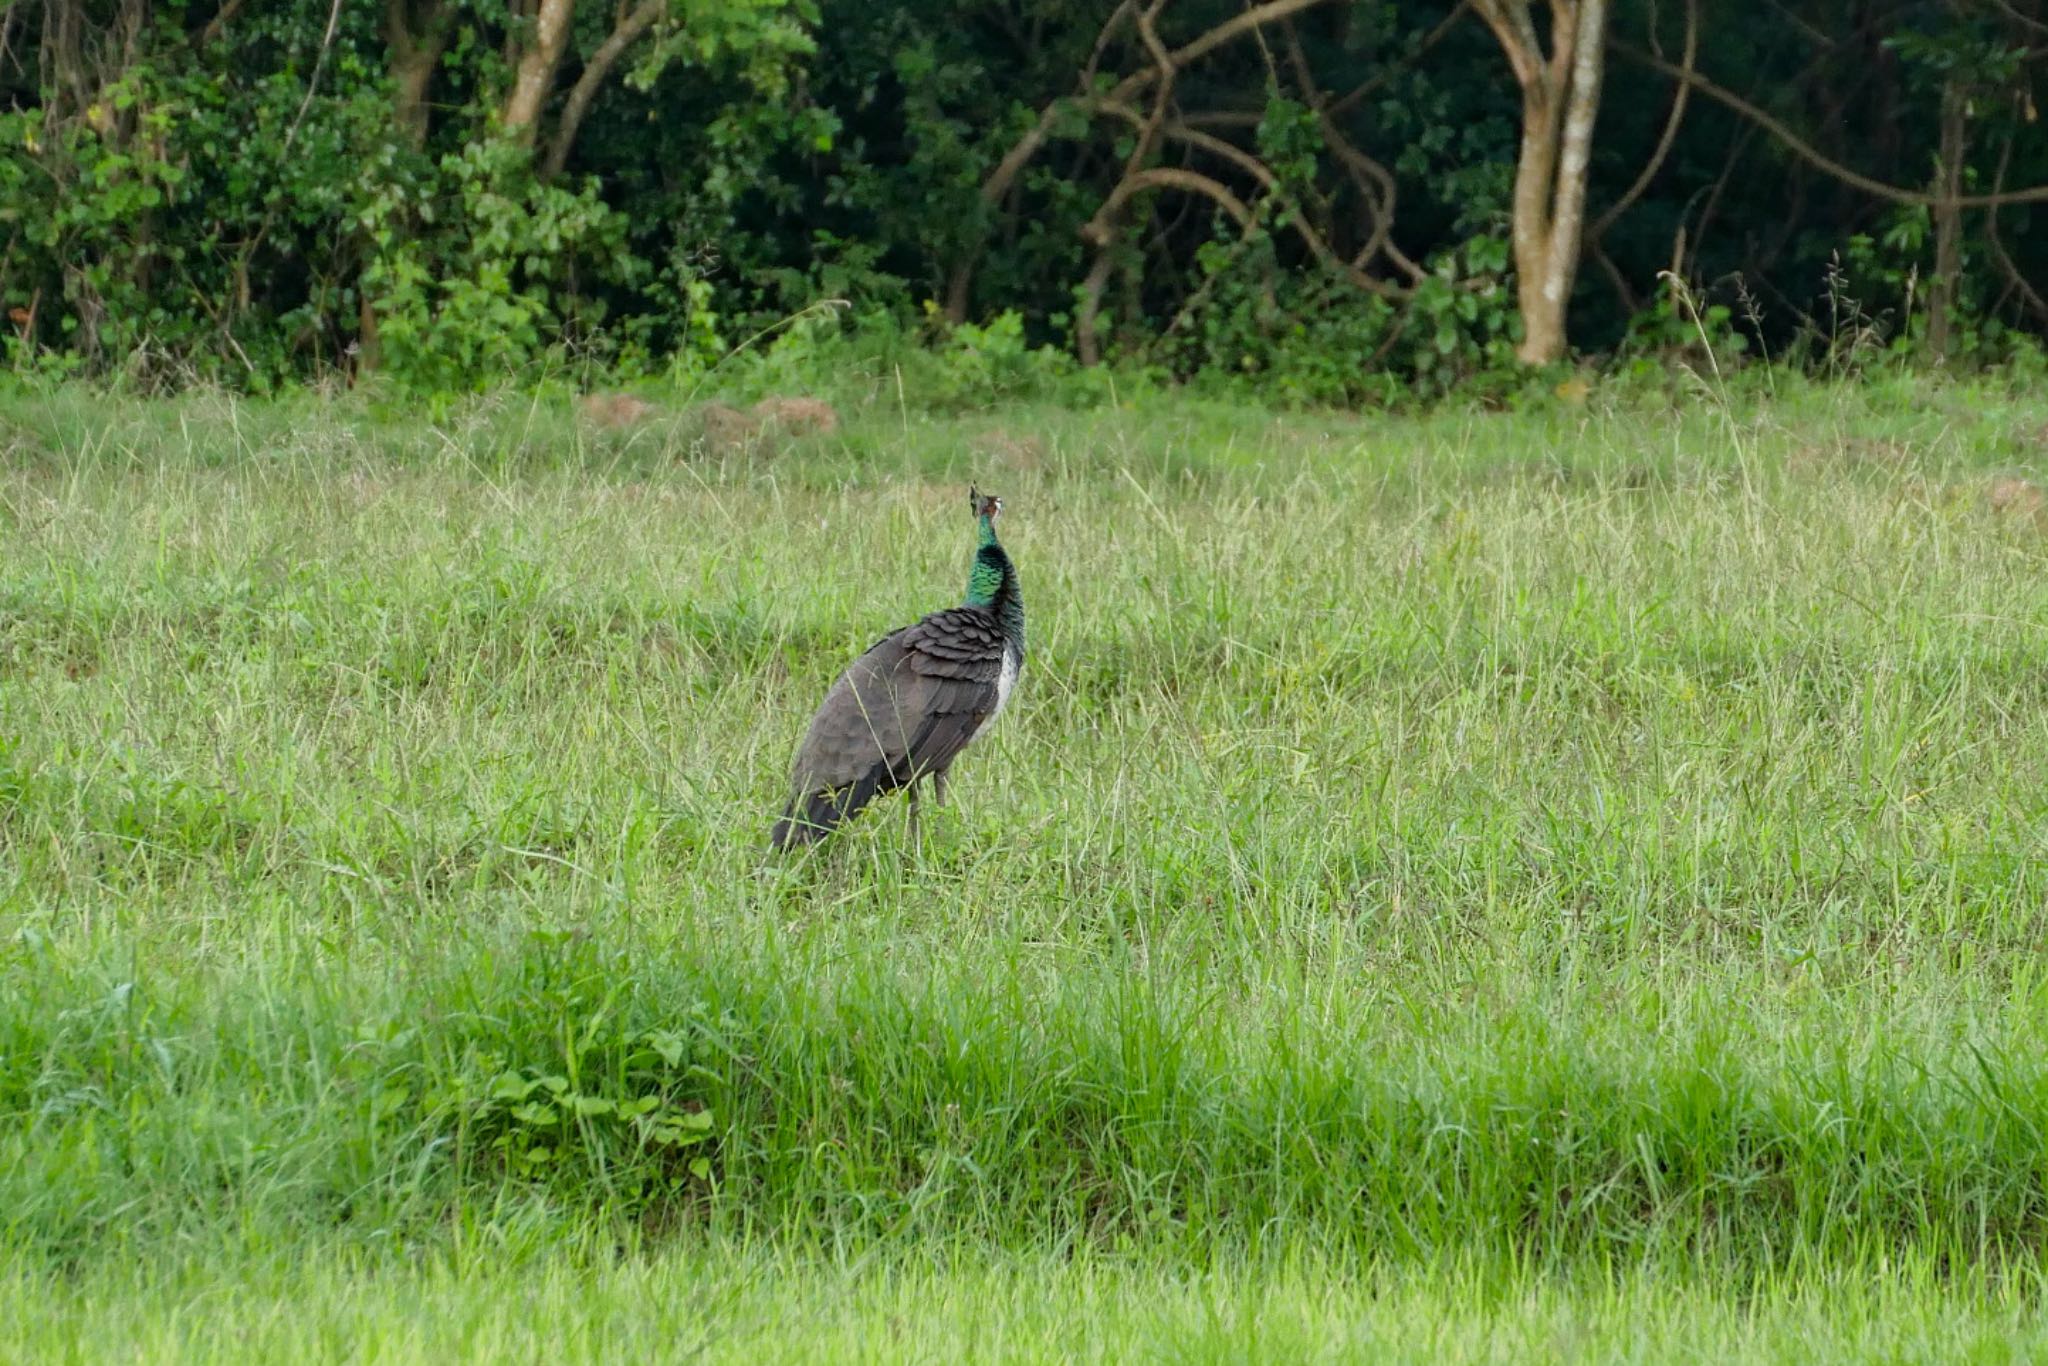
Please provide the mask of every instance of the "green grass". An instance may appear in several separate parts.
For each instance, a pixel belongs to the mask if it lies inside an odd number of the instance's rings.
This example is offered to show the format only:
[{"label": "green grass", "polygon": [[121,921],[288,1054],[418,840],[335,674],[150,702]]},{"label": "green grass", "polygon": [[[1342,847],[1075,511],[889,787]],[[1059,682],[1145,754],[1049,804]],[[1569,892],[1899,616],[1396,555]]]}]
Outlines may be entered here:
[{"label": "green grass", "polygon": [[[2040,464],[2048,406],[1993,388],[1894,382],[1748,396],[1597,394],[1588,406],[1374,418],[1282,416],[1147,396],[1135,408],[921,417],[889,392],[833,437],[720,456],[690,449],[686,424],[593,436],[552,406],[494,399],[437,424],[311,401],[135,403],[73,391],[0,399],[0,1328],[36,1356],[555,1356],[1060,1357],[1865,1355],[2023,1359],[2037,1328],[2048,1205],[2048,538],[1983,506],[1986,479]],[[953,801],[913,844],[900,802],[880,805],[807,861],[763,857],[794,741],[833,674],[881,632],[960,596],[971,550],[966,481],[1003,493],[1035,651],[1011,713],[956,769]]]}]

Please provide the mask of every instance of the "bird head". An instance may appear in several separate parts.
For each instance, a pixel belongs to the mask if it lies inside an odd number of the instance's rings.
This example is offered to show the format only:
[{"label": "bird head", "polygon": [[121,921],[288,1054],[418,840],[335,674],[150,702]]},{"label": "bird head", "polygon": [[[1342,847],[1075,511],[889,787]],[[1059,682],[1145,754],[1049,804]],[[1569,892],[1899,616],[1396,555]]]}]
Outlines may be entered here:
[{"label": "bird head", "polygon": [[991,524],[1001,514],[1003,504],[1000,497],[993,495],[984,495],[975,488],[970,487],[970,502],[976,519],[987,519]]}]

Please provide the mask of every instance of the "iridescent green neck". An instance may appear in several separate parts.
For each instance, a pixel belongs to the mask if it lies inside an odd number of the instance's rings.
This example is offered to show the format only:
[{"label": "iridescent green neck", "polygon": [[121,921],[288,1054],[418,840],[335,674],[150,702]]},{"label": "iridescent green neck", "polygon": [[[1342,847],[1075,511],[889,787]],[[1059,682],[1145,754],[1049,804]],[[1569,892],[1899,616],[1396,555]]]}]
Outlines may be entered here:
[{"label": "iridescent green neck", "polygon": [[993,605],[1002,588],[1008,569],[1007,558],[998,543],[991,518],[983,515],[979,520],[979,543],[967,590],[966,605],[986,607]]},{"label": "iridescent green neck", "polygon": [[998,547],[993,555],[978,554],[971,572],[965,603],[970,606],[992,607],[1003,587],[1006,567],[999,558],[1002,553]]},{"label": "iridescent green neck", "polygon": [[1009,647],[1020,659],[1025,649],[1024,607],[1014,566],[998,541],[990,518],[984,516],[980,521],[980,543],[976,552],[966,599],[966,606],[990,609],[997,618]]}]

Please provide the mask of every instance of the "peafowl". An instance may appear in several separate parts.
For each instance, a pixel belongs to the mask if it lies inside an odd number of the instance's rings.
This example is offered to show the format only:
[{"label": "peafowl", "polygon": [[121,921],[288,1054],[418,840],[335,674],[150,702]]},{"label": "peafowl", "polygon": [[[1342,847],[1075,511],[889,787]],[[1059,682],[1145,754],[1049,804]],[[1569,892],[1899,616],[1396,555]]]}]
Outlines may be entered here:
[{"label": "peafowl", "polygon": [[935,800],[943,805],[948,771],[957,756],[1001,711],[1014,689],[1025,654],[1024,610],[1015,567],[997,539],[995,523],[1002,510],[1002,499],[969,490],[979,538],[965,601],[889,634],[864,653],[838,678],[811,722],[795,760],[791,800],[770,836],[776,850],[815,842],[880,795],[908,785],[915,828],[919,779],[929,778]]}]

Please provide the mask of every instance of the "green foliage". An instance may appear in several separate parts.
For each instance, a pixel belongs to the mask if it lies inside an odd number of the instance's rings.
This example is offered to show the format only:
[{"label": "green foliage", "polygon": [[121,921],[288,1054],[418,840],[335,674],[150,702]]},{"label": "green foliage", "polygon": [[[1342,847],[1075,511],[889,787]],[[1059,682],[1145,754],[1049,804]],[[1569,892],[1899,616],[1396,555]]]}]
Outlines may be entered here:
[{"label": "green foliage", "polygon": [[1651,306],[1631,319],[1621,351],[1628,371],[1642,378],[1661,371],[1677,359],[1720,373],[1732,370],[1745,358],[1751,339],[1736,327],[1734,309],[1724,303],[1698,300],[1679,282],[1667,278]]},{"label": "green foliage", "polygon": [[[624,250],[625,219],[603,203],[590,183],[573,191],[535,180],[526,151],[503,141],[471,143],[441,159],[434,175],[381,186],[370,195],[361,223],[371,246],[362,286],[376,320],[376,339],[393,379],[408,389],[443,394],[515,380],[550,344],[603,323],[602,304],[578,301],[567,285],[583,264],[587,278],[629,286],[641,275],[641,263]],[[716,342],[701,322],[692,325],[697,345]],[[579,307],[575,317],[557,316],[556,307]]]},{"label": "green foliage", "polygon": [[984,325],[965,323],[953,326],[939,325],[935,305],[926,303],[927,319],[940,338],[933,350],[931,363],[920,368],[920,399],[941,411],[987,406],[1000,402],[1049,398],[1064,389],[1077,371],[1070,354],[1049,346],[1032,346],[1026,339],[1023,318],[1013,310],[1001,313]]},{"label": "green foliage", "polygon": [[[32,0],[37,18],[0,49],[0,345],[18,377],[111,376],[157,390],[199,381],[260,393],[309,379],[440,398],[560,376],[698,385],[733,347],[831,299],[890,328],[870,349],[906,357],[910,336],[941,349],[933,389],[960,405],[1076,387],[1037,351],[1071,346],[1076,292],[1097,261],[1083,234],[1131,171],[1176,173],[1123,202],[1102,309],[1109,354],[1226,389],[1269,385],[1290,403],[1358,405],[1512,388],[1507,240],[1521,108],[1496,39],[1471,13],[1426,0],[1314,6],[1212,46],[1176,72],[1172,115],[1142,149],[1152,52],[1130,13],[1107,3],[940,4],[930,0],[670,0],[645,28],[619,26],[644,9],[579,0],[537,127],[500,127],[532,23],[479,0],[337,8],[312,0],[247,7],[183,0],[138,6]],[[1726,301],[1734,281],[1772,307],[1728,319],[1726,339],[1820,362],[1869,333],[1822,339],[1834,261],[1901,362],[1924,352],[1928,215],[1814,187],[1814,169],[1718,102],[1694,99],[1667,150],[1657,117],[1602,116],[1590,166],[1589,214],[1622,197],[1654,153],[1659,167],[1582,265],[1570,330],[1581,351],[1644,359],[1690,345],[1657,280],[1675,262],[1690,289]],[[1974,193],[2048,182],[2026,59],[2039,39],[2023,7],[1929,7],[1920,0],[1813,0],[1803,10],[1703,28],[1697,64],[1770,110],[1834,160],[1906,190],[1924,189],[1939,160],[1944,112],[1960,110],[1963,183]],[[1996,364],[2042,324],[2043,242],[2022,205],[1966,216],[1949,359]],[[1605,78],[1609,112],[1666,108],[1669,80],[1629,55],[1681,42],[1679,11],[1623,8]],[[1188,0],[1155,17],[1158,41],[1184,48],[1245,12],[1224,0]],[[401,101],[410,47],[392,47],[397,23],[429,55],[419,105]],[[925,327],[926,300],[986,335]],[[999,195],[990,176],[1026,143],[1032,155]],[[1816,51],[1811,33],[1855,34]]]},{"label": "green foliage", "polygon": [[1403,300],[1393,300],[1366,293],[1340,278],[1301,280],[1278,273],[1272,238],[1262,235],[1207,244],[1201,256],[1210,300],[1182,338],[1169,338],[1166,349],[1180,372],[1236,388],[1247,385],[1270,401],[1317,406],[1381,406],[1434,399],[1459,391],[1481,393],[1520,381],[1512,349],[1518,325],[1507,275],[1508,245],[1500,239],[1482,235],[1439,257]]},{"label": "green foliage", "polygon": [[[539,952],[527,961],[536,971],[509,1003],[475,1015],[446,1041],[447,1055],[427,1063],[428,1081],[420,1098],[430,1130],[448,1135],[458,1153],[483,1152],[513,1178],[588,1182],[625,1208],[670,1199],[688,1182],[709,1183],[713,1173],[714,1114],[694,1092],[721,1075],[705,1067],[697,1022],[705,1008],[671,1013],[663,1027],[637,1028],[621,1019],[633,978],[618,965],[561,934],[543,933]],[[385,1091],[379,1105],[392,1108],[413,1103],[411,1089]]]},{"label": "green foliage", "polygon": [[928,302],[922,327],[910,328],[885,309],[854,315],[832,308],[811,309],[774,327],[760,345],[724,359],[715,373],[692,377],[693,383],[749,399],[778,394],[828,391],[852,403],[882,403],[952,414],[1022,401],[1051,402],[1082,410],[1112,400],[1121,384],[1128,395],[1142,391],[1149,379],[1133,368],[1083,370],[1064,349],[1029,343],[1023,319],[1014,313],[999,316],[986,324],[948,325]]}]

